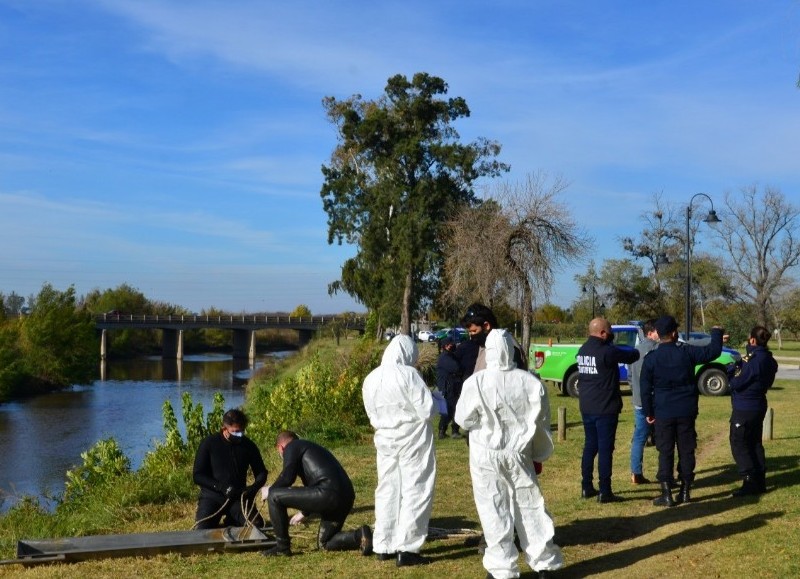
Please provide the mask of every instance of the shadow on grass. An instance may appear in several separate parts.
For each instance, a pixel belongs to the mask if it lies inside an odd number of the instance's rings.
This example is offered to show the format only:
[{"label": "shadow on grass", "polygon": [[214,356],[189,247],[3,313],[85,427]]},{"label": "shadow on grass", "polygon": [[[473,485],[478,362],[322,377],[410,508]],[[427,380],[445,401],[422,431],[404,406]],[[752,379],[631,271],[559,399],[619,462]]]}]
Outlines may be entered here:
[{"label": "shadow on grass", "polygon": [[[767,485],[768,491],[773,489],[800,485],[800,470],[798,466],[800,462],[800,456],[791,455],[789,456],[771,457],[767,456],[766,460],[767,466]],[[699,488],[730,485],[730,489],[711,495],[703,495],[698,501],[703,501],[726,496],[740,483],[741,479],[733,462],[729,465],[697,470],[694,487]]]},{"label": "shadow on grass", "polygon": [[445,529],[471,529],[480,531],[480,525],[477,521],[468,519],[459,515],[460,516],[439,517],[431,518],[428,526]]},{"label": "shadow on grass", "polygon": [[[735,465],[731,464],[698,470],[694,486],[695,491],[701,490],[700,495],[695,494],[691,504],[668,509],[653,507],[653,512],[634,516],[609,516],[578,520],[556,528],[555,542],[562,546],[588,545],[600,542],[616,544],[646,535],[663,526],[675,523],[689,523],[728,512],[761,500],[763,496],[750,496],[742,498],[734,498],[729,495],[737,486],[740,480]],[[717,524],[709,523],[696,528],[686,530],[648,545],[634,547],[570,565],[558,573],[558,577],[584,577],[592,574],[619,570],[650,557],[656,556],[697,543],[722,539],[765,525],[770,520],[784,515],[784,511],[774,511],[753,515],[738,521]],[[800,484],[799,456],[767,457],[767,492]],[[713,494],[705,493],[700,489],[721,489]],[[658,496],[658,489],[653,489],[652,497]]]},{"label": "shadow on grass", "polygon": [[[457,560],[473,556],[477,554],[478,535],[467,535],[456,543],[444,543],[435,539],[427,541],[424,548],[424,554],[436,556],[436,560]],[[467,519],[462,516],[454,516],[450,517],[437,517],[430,520],[429,526],[433,528],[450,529],[467,529],[480,531],[480,524],[476,521]],[[452,537],[444,540],[460,539],[460,537]]]},{"label": "shadow on grass", "polygon": [[[651,557],[662,556],[666,553],[691,545],[728,538],[739,533],[744,533],[765,525],[769,520],[782,516],[785,512],[769,512],[757,514],[735,522],[718,524],[708,524],[683,531],[650,544],[631,548],[623,551],[611,553],[569,565],[558,572],[558,578],[563,579],[569,577],[585,577],[595,574],[623,569]],[[670,509],[641,517],[621,517],[616,519],[650,519],[651,529],[671,521],[695,519],[699,516],[696,509],[690,506]],[[719,510],[726,510],[731,506],[729,501],[719,501]],[[593,524],[608,527],[605,519],[595,519]],[[563,535],[557,531],[556,542],[563,545]]]}]

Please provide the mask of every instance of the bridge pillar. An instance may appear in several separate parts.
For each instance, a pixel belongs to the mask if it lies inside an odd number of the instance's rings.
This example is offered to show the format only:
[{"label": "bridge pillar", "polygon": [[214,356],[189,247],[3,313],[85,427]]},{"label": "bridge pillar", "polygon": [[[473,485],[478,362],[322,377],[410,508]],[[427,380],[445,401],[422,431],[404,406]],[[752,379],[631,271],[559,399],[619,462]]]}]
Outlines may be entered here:
[{"label": "bridge pillar", "polygon": [[107,329],[102,329],[101,333],[100,354],[101,360],[106,360],[107,356]]},{"label": "bridge pillar", "polygon": [[233,357],[240,359],[255,359],[256,350],[255,331],[253,330],[239,329],[233,329]]},{"label": "bridge pillar", "polygon": [[303,346],[309,343],[315,334],[315,330],[298,330],[299,338],[299,346]]},{"label": "bridge pillar", "polygon": [[167,359],[176,359],[181,360],[183,357],[183,330],[162,329],[162,358]]}]

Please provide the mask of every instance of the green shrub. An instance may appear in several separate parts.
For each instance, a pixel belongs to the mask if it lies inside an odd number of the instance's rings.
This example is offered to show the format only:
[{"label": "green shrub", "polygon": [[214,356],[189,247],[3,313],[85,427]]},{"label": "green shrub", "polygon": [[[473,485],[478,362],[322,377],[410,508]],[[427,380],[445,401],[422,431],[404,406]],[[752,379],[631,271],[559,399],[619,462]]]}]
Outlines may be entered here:
[{"label": "green shrub", "polygon": [[[295,430],[303,436],[319,441],[335,442],[358,440],[368,429],[369,423],[363,407],[361,388],[364,378],[378,363],[384,347],[371,341],[360,341],[348,356],[337,359],[324,360],[317,354],[312,355],[309,361],[293,375],[255,388],[250,403],[257,409],[256,418],[251,425],[249,434],[261,442],[268,442],[278,431],[286,429]],[[257,419],[263,415],[263,421]]]},{"label": "green shrub", "polygon": [[121,476],[130,472],[130,460],[122,451],[114,438],[108,438],[99,441],[91,448],[81,454],[83,465],[70,470],[66,474],[67,479],[65,487],[64,499],[68,501],[86,494],[90,488],[106,486],[113,482]]},{"label": "green shrub", "polygon": [[168,494],[175,494],[173,482],[183,480],[185,476],[181,469],[192,463],[197,449],[202,439],[221,428],[224,411],[224,397],[220,392],[215,393],[212,411],[203,418],[203,404],[194,404],[190,393],[184,392],[182,396],[182,414],[187,433],[187,440],[183,441],[174,410],[169,400],[164,401],[162,411],[165,439],[156,443],[155,449],[146,454],[140,472],[143,477],[165,481]]}]

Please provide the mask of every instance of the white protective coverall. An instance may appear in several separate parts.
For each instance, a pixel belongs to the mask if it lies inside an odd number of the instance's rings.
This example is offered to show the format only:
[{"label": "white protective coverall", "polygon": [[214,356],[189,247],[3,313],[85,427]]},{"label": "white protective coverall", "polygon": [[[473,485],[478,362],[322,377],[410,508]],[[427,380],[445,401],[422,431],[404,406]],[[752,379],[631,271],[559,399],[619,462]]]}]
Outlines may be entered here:
[{"label": "white protective coverall", "polygon": [[554,527],[552,519],[546,511],[533,462],[542,462],[551,456],[554,448],[550,428],[549,401],[545,387],[532,373],[515,368],[513,340],[505,330],[491,330],[486,341],[487,369],[474,374],[465,381],[455,414],[455,422],[469,432],[470,469],[476,506],[487,544],[483,560],[484,568],[496,578],[519,577],[518,552],[514,544],[515,527],[528,565],[536,571],[559,569],[564,563],[559,547],[553,543]]},{"label": "white protective coverall", "polygon": [[420,373],[414,368],[418,354],[416,343],[408,335],[398,335],[391,340],[383,355],[381,364],[365,378],[362,390],[364,405],[371,424],[375,430],[374,441],[377,452],[377,465],[378,481],[375,493],[375,521],[373,537],[373,549],[375,553],[419,552],[426,537],[432,508],[436,467],[432,421],[437,412],[433,398]]}]

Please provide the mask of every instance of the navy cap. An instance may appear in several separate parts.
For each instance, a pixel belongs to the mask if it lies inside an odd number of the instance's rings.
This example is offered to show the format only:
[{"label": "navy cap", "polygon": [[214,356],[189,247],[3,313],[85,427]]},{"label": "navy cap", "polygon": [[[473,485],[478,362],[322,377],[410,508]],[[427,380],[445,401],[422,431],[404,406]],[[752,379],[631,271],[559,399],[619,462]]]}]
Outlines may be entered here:
[{"label": "navy cap", "polygon": [[657,319],[654,325],[659,337],[663,338],[667,336],[678,329],[678,324],[674,317],[668,315],[664,315]]}]

